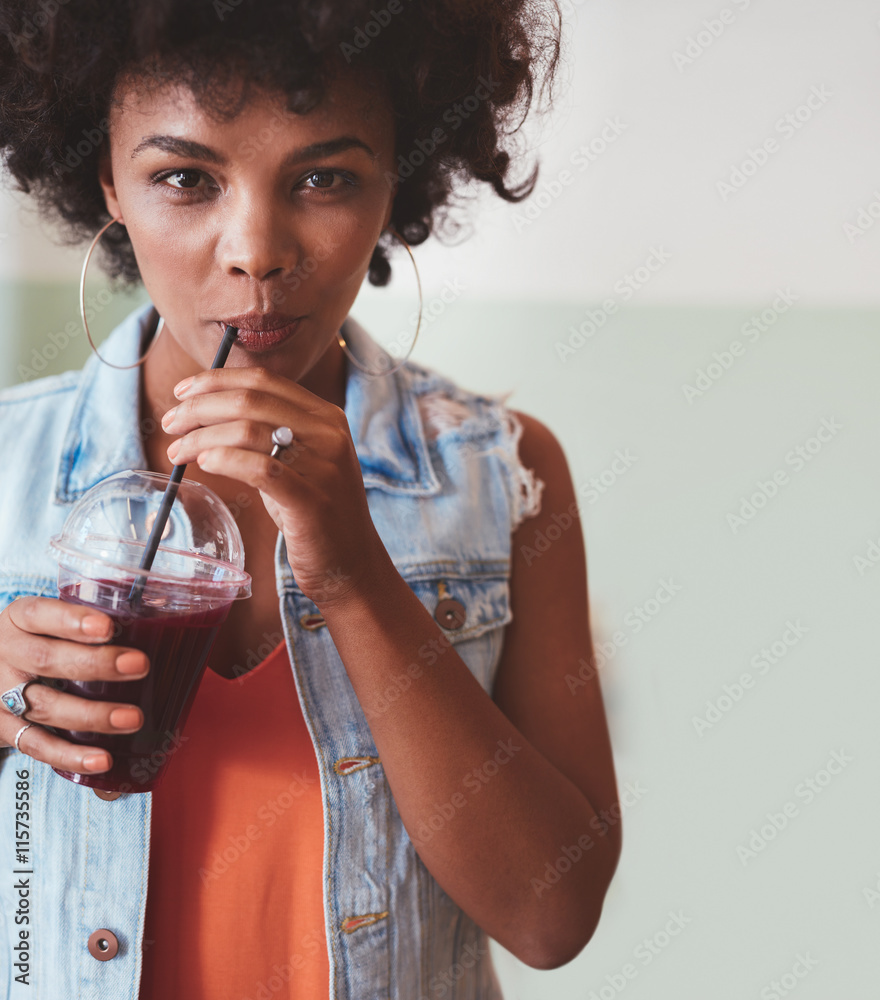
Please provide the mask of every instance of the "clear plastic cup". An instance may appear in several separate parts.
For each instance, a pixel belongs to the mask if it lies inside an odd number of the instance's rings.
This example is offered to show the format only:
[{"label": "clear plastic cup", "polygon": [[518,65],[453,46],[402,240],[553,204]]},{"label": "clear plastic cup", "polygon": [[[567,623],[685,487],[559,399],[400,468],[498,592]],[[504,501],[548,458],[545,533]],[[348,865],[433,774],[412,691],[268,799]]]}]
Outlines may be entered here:
[{"label": "clear plastic cup", "polygon": [[61,532],[48,543],[59,564],[58,589],[61,600],[97,608],[113,619],[114,629],[108,643],[142,650],[150,660],[149,674],[141,680],[81,682],[67,679],[53,681],[52,687],[89,699],[137,704],[144,712],[144,724],[137,732],[119,735],[46,727],[71,742],[107,749],[114,759],[111,770],[95,774],[82,774],[55,769],[59,775],[77,783],[108,791],[145,792],[158,786],[177,746],[216,636],[235,600],[251,597],[251,576],[243,570],[245,557],[241,536],[231,511],[213,491],[195,481],[181,480],[160,544],[138,601],[128,603],[154,520],[170,477],[159,473],[131,470],[105,478],[81,497],[69,513]]}]

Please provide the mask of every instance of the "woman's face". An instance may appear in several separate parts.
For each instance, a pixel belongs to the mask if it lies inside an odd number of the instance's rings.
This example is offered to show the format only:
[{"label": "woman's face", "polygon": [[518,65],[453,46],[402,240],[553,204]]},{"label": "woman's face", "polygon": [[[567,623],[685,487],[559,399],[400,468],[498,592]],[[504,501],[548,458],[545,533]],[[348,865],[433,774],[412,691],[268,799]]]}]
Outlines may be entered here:
[{"label": "woman's face", "polygon": [[166,325],[148,362],[158,353],[169,381],[209,368],[227,323],[258,331],[288,326],[288,336],[276,345],[255,336],[234,345],[226,366],[262,366],[300,382],[333,343],[365,276],[376,241],[389,222],[394,192],[386,179],[394,169],[394,125],[389,99],[350,72],[337,75],[319,106],[304,116],[285,111],[282,96],[254,90],[255,97],[231,123],[219,124],[201,110],[188,88],[119,87],[110,116],[110,152],[101,162],[99,176],[109,212],[126,224],[145,286]]}]

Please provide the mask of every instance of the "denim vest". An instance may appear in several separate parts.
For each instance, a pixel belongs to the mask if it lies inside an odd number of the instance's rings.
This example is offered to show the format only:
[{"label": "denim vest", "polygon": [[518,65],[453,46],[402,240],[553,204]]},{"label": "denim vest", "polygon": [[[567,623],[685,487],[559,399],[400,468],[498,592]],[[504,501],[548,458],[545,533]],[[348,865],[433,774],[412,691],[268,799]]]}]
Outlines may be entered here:
[{"label": "denim vest", "polygon": [[[501,1000],[485,934],[439,886],[418,856],[404,827],[363,712],[326,627],[314,627],[320,612],[296,585],[280,531],[275,550],[277,595],[296,689],[319,764],[324,820],[324,916],[330,964],[329,996],[335,1000]],[[500,398],[477,396],[412,361],[391,376],[370,377],[348,362],[345,411],[359,458],[372,519],[400,574],[433,616],[441,599],[454,598],[465,608],[465,621],[437,622],[482,687],[490,693],[510,614],[509,583],[512,531],[538,508],[542,484],[516,458],[521,426]],[[0,997],[34,1000],[138,1000],[150,851],[151,793],[133,793],[108,801],[54,773],[50,767],[8,747],[0,749]],[[21,594],[57,597],[57,568],[46,546],[77,499],[99,480],[124,469],[146,469],[139,419],[140,368],[113,370],[92,356],[83,368],[0,391],[0,610]],[[104,357],[120,365],[135,362],[158,318],[149,302],[122,322],[100,348]],[[29,864],[15,863],[17,769],[29,770]],[[350,319],[343,330],[353,351],[372,369],[380,369],[378,345]],[[113,932],[119,950],[111,960],[96,960],[87,943],[98,928]],[[266,969],[266,988],[276,996],[291,988]],[[404,674],[385,694],[390,704],[410,681]],[[21,930],[30,930],[30,952],[14,951]],[[23,957],[29,962],[28,986],[15,981]]]}]

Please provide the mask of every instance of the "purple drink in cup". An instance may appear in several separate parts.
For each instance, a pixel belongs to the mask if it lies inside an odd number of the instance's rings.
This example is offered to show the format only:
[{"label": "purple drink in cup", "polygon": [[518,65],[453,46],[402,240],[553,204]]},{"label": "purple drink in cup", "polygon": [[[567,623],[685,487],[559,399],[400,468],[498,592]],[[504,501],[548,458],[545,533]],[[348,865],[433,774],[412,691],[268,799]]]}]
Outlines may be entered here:
[{"label": "purple drink in cup", "polygon": [[[170,477],[157,473],[130,470],[107,478],[87,492],[72,509],[61,532],[49,541],[59,563],[59,598],[105,612],[115,623],[109,643],[142,650],[151,661],[148,675],[140,680],[79,682],[67,679],[53,683],[57,689],[89,699],[137,704],[144,713],[144,725],[136,732],[121,735],[46,728],[71,742],[107,749],[114,759],[110,771],[88,774],[54,770],[75,783],[109,791],[148,792],[158,785],[177,746],[215,638],[234,601],[251,595],[251,578],[244,570],[244,548],[231,512],[215,493],[199,483],[182,480],[150,571],[139,570],[151,528]],[[132,584],[140,575],[143,585],[136,602],[131,601]]]}]

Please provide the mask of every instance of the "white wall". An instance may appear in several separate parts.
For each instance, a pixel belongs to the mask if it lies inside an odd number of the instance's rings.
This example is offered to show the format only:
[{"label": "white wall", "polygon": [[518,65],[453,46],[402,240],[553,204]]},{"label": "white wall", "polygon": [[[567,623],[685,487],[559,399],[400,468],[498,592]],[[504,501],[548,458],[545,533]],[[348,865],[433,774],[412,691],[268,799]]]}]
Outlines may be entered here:
[{"label": "white wall", "polygon": [[[847,236],[845,225],[880,215],[880,141],[875,123],[880,81],[880,8],[869,0],[777,0],[653,3],[646,0],[562,0],[571,12],[569,85],[545,127],[538,201],[548,206],[531,221],[539,203],[518,209],[494,203],[482,218],[480,236],[456,251],[456,262],[480,290],[516,298],[553,297],[602,300],[658,244],[668,249],[673,259],[637,293],[640,302],[757,303],[778,286],[792,286],[806,304],[876,304],[880,299],[880,225],[859,236]],[[755,148],[774,137],[778,147],[740,189],[725,197],[717,187]],[[674,53],[687,53],[688,39],[704,30],[706,19],[724,30],[691,64],[677,68]],[[829,95],[790,136],[777,130],[779,120],[798,111],[816,87]],[[611,144],[601,142],[608,118],[627,126]],[[555,198],[553,184],[566,169],[571,181]],[[440,249],[423,254],[432,263],[446,258]],[[726,8],[736,18],[725,26],[719,18]],[[596,142],[589,161],[577,151]]]},{"label": "white wall", "polygon": [[[843,230],[871,206],[880,214],[880,143],[875,122],[880,80],[880,8],[871,0],[727,0],[676,0],[662,5],[644,0],[560,0],[568,16],[568,52],[553,113],[532,134],[531,143],[541,156],[543,174],[538,201],[548,205],[533,221],[517,222],[540,206],[515,208],[485,197],[477,236],[451,253],[441,247],[423,247],[418,256],[429,283],[451,265],[469,276],[473,295],[600,301],[657,246],[667,247],[672,259],[638,293],[639,302],[758,303],[778,285],[791,285],[807,304],[880,303],[880,225],[855,238]],[[76,275],[81,253],[50,250],[10,216],[9,199],[0,198],[0,231],[11,235],[0,243],[0,277]],[[725,200],[715,186],[756,147],[775,136],[779,148],[742,188]],[[802,106],[815,87],[831,95],[789,139],[777,130],[777,121]],[[707,20],[724,29],[689,66],[676,67],[675,52],[686,53],[689,38],[705,30]],[[578,149],[600,140],[608,118],[627,128],[591,162],[579,156]],[[554,199],[549,187],[567,169],[572,182]],[[724,8],[734,16],[733,24],[721,22]]]}]

